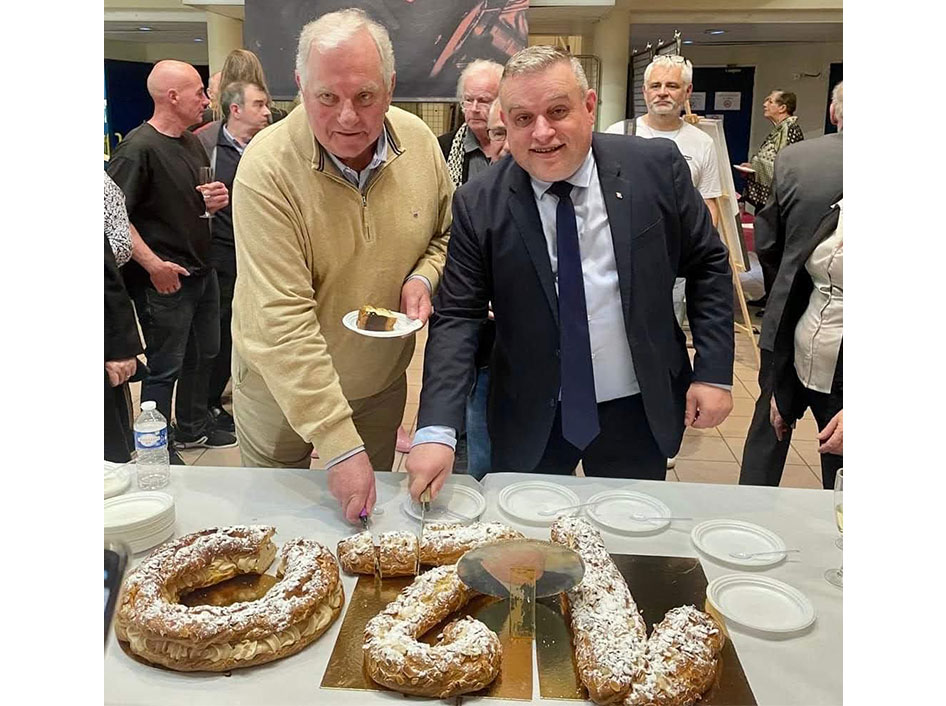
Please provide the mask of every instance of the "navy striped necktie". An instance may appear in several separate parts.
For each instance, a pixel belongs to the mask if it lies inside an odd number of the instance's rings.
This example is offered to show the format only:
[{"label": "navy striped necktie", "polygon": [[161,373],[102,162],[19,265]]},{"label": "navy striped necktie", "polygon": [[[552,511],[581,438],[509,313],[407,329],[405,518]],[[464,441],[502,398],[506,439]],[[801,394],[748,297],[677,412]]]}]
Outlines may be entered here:
[{"label": "navy striped necktie", "polygon": [[554,183],[548,190],[558,198],[556,217],[557,260],[558,264],[558,297],[561,361],[561,412],[563,437],[580,450],[584,450],[600,431],[598,416],[583,277],[575,211],[570,195],[572,184],[561,181]]}]

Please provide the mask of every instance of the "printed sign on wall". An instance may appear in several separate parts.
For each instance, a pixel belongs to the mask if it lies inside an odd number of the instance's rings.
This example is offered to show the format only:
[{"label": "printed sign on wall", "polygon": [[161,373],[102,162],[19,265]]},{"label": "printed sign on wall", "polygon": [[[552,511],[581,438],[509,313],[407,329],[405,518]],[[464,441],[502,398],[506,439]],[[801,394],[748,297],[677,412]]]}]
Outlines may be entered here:
[{"label": "printed sign on wall", "polygon": [[690,97],[690,102],[691,110],[695,112],[700,111],[704,111],[706,108],[706,92],[693,92]]},{"label": "printed sign on wall", "polygon": [[721,110],[731,110],[736,111],[740,110],[741,104],[741,92],[736,92],[719,91],[715,93],[714,109],[718,111]]}]

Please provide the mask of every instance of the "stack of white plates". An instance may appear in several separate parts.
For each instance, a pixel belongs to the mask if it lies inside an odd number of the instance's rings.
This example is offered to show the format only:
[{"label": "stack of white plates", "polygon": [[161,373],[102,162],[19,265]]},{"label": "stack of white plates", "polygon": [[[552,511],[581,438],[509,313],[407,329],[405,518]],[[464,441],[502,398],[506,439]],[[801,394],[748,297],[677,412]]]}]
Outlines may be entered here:
[{"label": "stack of white plates", "polygon": [[167,493],[152,491],[118,496],[106,500],[104,504],[104,540],[119,540],[125,542],[135,554],[150,549],[172,536],[174,532],[175,513],[173,497]]}]

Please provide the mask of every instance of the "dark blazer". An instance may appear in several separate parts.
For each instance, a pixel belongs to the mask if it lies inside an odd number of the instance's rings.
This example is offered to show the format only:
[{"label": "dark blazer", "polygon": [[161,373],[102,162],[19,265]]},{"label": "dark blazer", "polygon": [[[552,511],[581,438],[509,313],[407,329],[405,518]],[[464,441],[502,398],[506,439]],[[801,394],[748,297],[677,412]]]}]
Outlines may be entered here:
[{"label": "dark blazer", "polygon": [[777,273],[768,295],[759,346],[768,351],[774,350],[775,337],[789,291],[799,266],[803,267],[810,253],[807,249],[812,235],[833,204],[841,198],[843,189],[842,133],[837,133],[797,143],[784,148],[776,157],[771,197],[756,216],[754,224],[756,252],[762,265]]},{"label": "dark blazer", "polygon": [[[803,416],[808,405],[808,401],[794,367],[794,334],[796,325],[806,310],[814,284],[805,266],[812,253],[821,242],[833,234],[837,228],[840,215],[839,209],[833,207],[799,250],[803,254],[791,280],[791,284],[777,328],[774,345],[774,392],[780,415],[789,425]],[[843,395],[843,342],[834,373],[832,394]]]},{"label": "dark blazer", "polygon": [[129,359],[143,352],[133,305],[119,272],[107,235],[105,235],[105,274],[104,287],[105,301],[104,324],[104,361]]},{"label": "dark blazer", "polygon": [[[487,302],[492,301],[497,332],[492,358],[488,418],[494,459],[505,467],[532,470],[540,460],[551,430],[560,390],[559,334],[557,298],[546,242],[528,174],[509,156],[460,188],[454,196],[452,230],[444,276],[435,299],[426,354],[418,426],[443,425],[462,430],[466,395],[470,385],[479,324],[487,315]],[[682,438],[686,391],[691,380],[731,384],[734,352],[731,272],[726,249],[713,227],[708,210],[693,184],[686,162],[673,142],[595,133],[592,147],[612,231],[626,331],[648,421],[660,448],[668,458],[676,454]],[[675,276],[687,277],[688,313],[696,347],[695,374],[691,372],[684,336],[673,315],[672,288]]]},{"label": "dark blazer", "polygon": [[[217,121],[209,128],[196,136],[206,152],[208,160],[213,160],[213,153],[215,146],[217,150],[216,162],[211,164],[214,170],[215,180],[223,183],[232,197],[234,179],[241,155],[223,133],[223,122]],[[236,276],[236,264],[232,210],[232,201],[226,206],[215,213],[211,223],[212,240],[210,261],[217,270]]]}]

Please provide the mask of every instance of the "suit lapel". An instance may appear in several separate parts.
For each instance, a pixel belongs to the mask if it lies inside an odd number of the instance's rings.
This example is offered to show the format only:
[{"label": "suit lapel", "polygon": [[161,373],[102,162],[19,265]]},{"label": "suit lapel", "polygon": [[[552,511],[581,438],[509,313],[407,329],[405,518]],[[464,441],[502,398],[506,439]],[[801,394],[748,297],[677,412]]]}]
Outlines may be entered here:
[{"label": "suit lapel", "polygon": [[510,193],[509,207],[529,255],[546,297],[556,323],[558,325],[558,306],[553,274],[548,253],[548,248],[528,174],[516,165],[512,170],[513,177],[510,184]]},{"label": "suit lapel", "polygon": [[620,163],[606,154],[604,150],[598,148],[598,141],[593,138],[593,151],[608,217],[619,280],[622,305],[626,321],[630,314],[631,294],[631,250],[632,244],[631,223],[633,194],[629,180],[623,176]]}]

